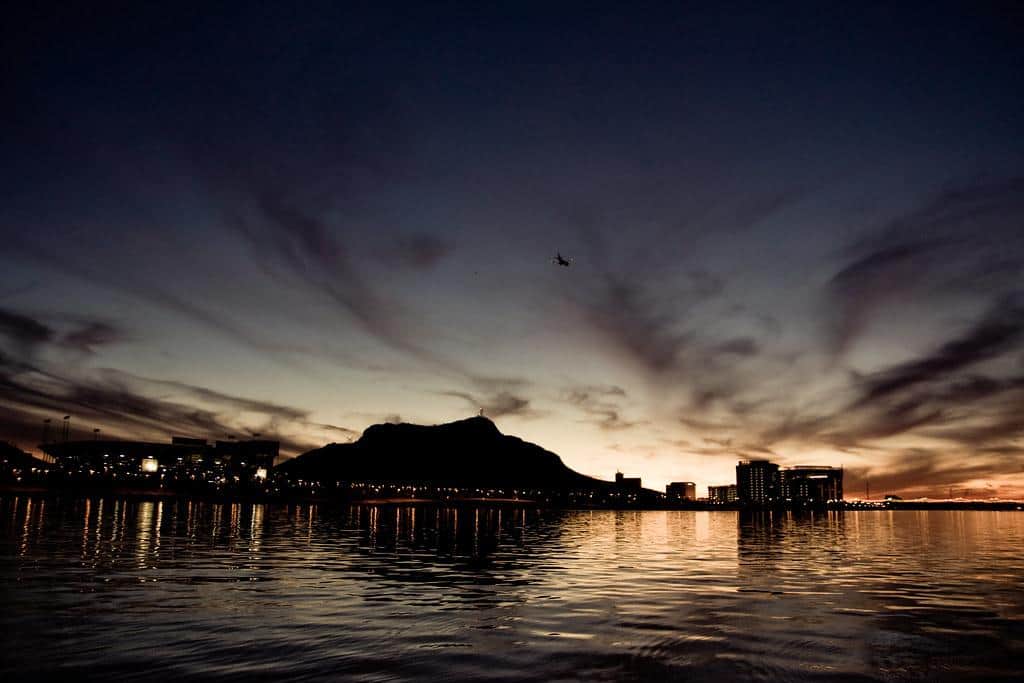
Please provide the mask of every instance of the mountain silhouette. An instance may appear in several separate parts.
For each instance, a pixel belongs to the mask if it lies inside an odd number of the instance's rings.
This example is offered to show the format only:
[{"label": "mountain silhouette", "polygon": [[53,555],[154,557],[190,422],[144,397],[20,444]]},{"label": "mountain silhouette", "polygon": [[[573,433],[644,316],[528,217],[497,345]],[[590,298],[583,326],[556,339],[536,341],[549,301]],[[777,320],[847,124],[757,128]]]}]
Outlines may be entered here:
[{"label": "mountain silhouette", "polygon": [[614,484],[580,474],[564,465],[559,456],[536,445],[501,433],[490,419],[481,416],[434,426],[407,424],[378,424],[367,428],[359,440],[348,444],[333,443],[280,464],[276,469],[290,478],[315,481],[420,483],[442,486],[508,488],[579,489],[606,489]]}]

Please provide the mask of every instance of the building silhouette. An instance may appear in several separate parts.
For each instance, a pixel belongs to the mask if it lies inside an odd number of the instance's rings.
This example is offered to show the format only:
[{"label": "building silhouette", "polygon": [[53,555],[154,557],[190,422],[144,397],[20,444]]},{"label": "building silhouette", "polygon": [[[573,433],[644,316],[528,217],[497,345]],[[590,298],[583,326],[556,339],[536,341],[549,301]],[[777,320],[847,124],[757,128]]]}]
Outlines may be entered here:
[{"label": "building silhouette", "polygon": [[739,461],[736,467],[736,482],[738,500],[744,504],[753,505],[767,505],[777,503],[781,498],[781,485],[778,465],[767,460]]},{"label": "building silhouette", "polygon": [[106,440],[97,439],[44,444],[39,447],[54,460],[54,470],[72,479],[129,483],[155,481],[169,485],[175,483],[206,484],[215,488],[250,485],[267,479],[279,452],[279,442],[259,439],[235,441],[218,441],[212,444],[203,439],[173,437],[170,443]]},{"label": "building silhouette", "polygon": [[734,483],[729,485],[713,486],[708,486],[708,498],[710,502],[717,503],[733,503],[738,500],[737,487]]},{"label": "building silhouette", "polygon": [[616,487],[631,490],[640,490],[642,487],[641,482],[641,478],[637,477],[626,477],[620,472],[616,472],[615,479]]},{"label": "building silhouette", "polygon": [[692,501],[696,500],[696,485],[692,482],[672,482],[666,486],[666,498],[670,500],[687,500]]},{"label": "building silhouette", "polygon": [[843,471],[841,467],[801,465],[784,469],[767,460],[739,461],[736,467],[736,496],[741,503],[751,506],[783,505],[795,507],[826,505],[843,501]]},{"label": "building silhouette", "polygon": [[815,505],[843,500],[843,469],[829,466],[796,466],[781,470],[782,497],[788,503],[800,505]]}]

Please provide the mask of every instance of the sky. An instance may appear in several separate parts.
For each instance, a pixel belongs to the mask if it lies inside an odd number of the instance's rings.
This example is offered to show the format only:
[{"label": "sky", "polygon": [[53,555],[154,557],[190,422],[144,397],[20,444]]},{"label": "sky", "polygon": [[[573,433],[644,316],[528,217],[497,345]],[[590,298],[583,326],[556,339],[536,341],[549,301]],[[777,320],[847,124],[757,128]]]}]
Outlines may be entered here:
[{"label": "sky", "polygon": [[[423,3],[419,6],[315,2],[270,4],[72,3],[20,7],[1,28],[5,99],[0,145],[0,437],[36,452],[44,419],[71,415],[72,436],[133,438],[274,436],[289,456],[329,442],[347,442],[378,421],[441,423],[484,412],[505,432],[541,444],[580,472],[611,480],[617,469],[655,488],[672,481],[731,484],[737,459],[844,466],[848,499],[870,491],[913,496],[1024,497],[1024,11],[1010,2],[893,3]],[[551,264],[556,251],[574,260],[569,269]]]}]

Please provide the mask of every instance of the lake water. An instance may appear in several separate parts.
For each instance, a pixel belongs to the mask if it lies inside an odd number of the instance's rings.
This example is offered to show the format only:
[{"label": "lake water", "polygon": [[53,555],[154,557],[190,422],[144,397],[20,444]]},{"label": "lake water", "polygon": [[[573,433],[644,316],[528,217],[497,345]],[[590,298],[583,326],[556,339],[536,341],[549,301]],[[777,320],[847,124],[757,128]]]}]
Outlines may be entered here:
[{"label": "lake water", "polygon": [[872,511],[781,515],[678,511],[547,511],[487,508],[290,506],[3,496],[0,504],[0,679],[162,679],[497,680],[1018,681],[1024,662],[1024,512]]}]

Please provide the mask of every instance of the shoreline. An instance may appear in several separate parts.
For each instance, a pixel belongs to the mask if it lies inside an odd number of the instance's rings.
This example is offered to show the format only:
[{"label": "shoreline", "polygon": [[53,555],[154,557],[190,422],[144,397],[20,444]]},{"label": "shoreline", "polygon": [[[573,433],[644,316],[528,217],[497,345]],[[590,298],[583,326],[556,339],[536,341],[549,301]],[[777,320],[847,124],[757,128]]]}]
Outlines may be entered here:
[{"label": "shoreline", "polygon": [[692,502],[675,504],[619,506],[585,505],[567,505],[533,499],[473,497],[453,498],[403,497],[287,496],[263,495],[205,495],[161,489],[110,488],[88,487],[51,487],[24,485],[1,484],[0,495],[27,495],[89,497],[111,497],[137,499],[178,499],[217,503],[300,504],[339,504],[381,506],[392,505],[488,506],[539,507],[570,510],[677,511],[738,511],[768,513],[852,511],[944,510],[983,510],[1024,511],[1024,501],[995,501],[973,500],[951,501],[846,501],[840,505],[801,507],[771,506],[744,506],[740,504],[719,504]]}]

